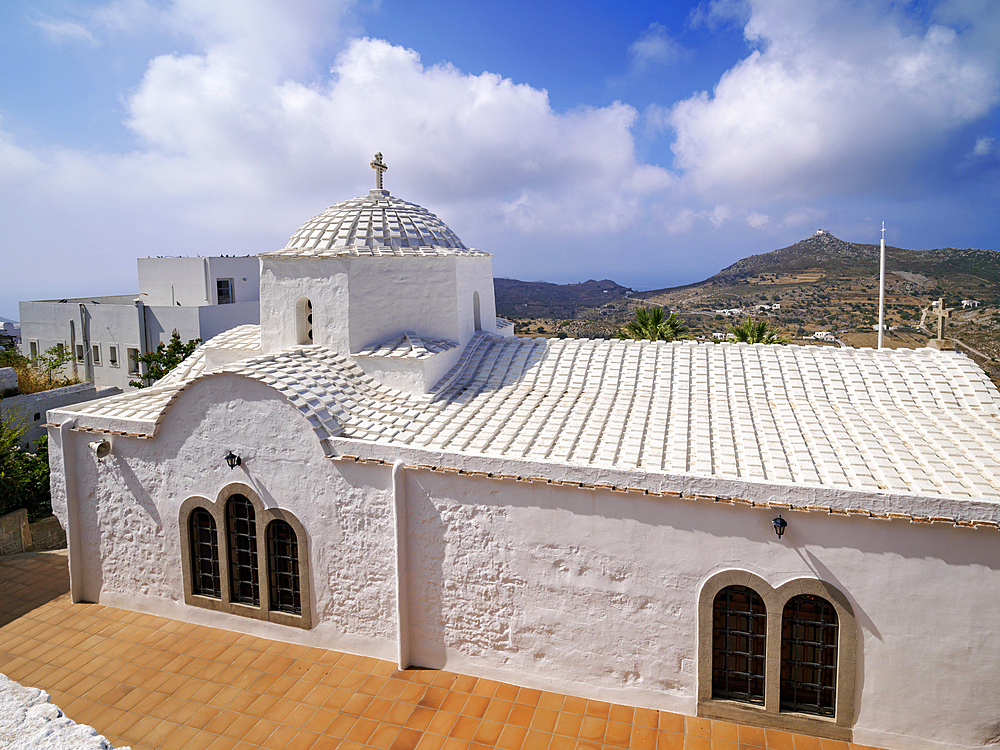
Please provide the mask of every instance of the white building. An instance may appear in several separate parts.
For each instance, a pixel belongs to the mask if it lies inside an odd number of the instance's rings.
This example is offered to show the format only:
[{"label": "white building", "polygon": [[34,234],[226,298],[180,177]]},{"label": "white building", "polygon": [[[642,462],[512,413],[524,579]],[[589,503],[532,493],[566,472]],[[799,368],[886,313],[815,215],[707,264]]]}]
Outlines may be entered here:
[{"label": "white building", "polygon": [[261,322],[218,335],[155,387],[49,413],[54,507],[69,534],[71,597],[241,631],[612,701],[750,723],[891,748],[975,748],[995,740],[1000,719],[1000,431],[1000,394],[972,361],[956,352],[513,338],[496,329],[490,255],[466,247],[436,216],[378,190],[329,209],[300,227],[284,249],[261,255]]},{"label": "white building", "polygon": [[0,348],[9,347],[20,347],[20,324],[8,321],[0,321]]},{"label": "white building", "polygon": [[67,347],[75,356],[64,373],[99,386],[116,386],[127,391],[129,381],[138,379],[139,369],[132,356],[155,350],[157,344],[168,342],[173,331],[177,329],[183,342],[199,338],[205,340],[235,326],[259,322],[259,262],[256,256],[241,257],[179,257],[138,259],[139,294],[20,302],[21,350],[27,356],[33,356],[54,346]]}]

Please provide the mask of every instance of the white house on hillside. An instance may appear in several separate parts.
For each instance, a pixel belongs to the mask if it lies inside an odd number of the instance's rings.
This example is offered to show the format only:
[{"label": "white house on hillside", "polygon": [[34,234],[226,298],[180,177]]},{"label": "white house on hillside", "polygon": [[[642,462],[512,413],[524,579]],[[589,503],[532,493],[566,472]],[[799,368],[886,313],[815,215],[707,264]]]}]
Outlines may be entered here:
[{"label": "white house on hillside", "polygon": [[490,254],[466,247],[435,215],[379,189],[327,209],[301,226],[282,249],[260,255],[261,322],[215,336],[155,387],[48,412],[54,507],[68,533],[71,597],[281,639],[595,698],[893,748],[979,748],[996,740],[1000,718],[1000,394],[973,362],[957,352],[701,343],[517,338],[495,314]]},{"label": "white house on hillside", "polygon": [[184,342],[198,338],[205,340],[233,327],[259,322],[259,262],[256,257],[179,257],[138,259],[139,294],[20,302],[22,354],[32,356],[54,346],[67,347],[74,355],[65,373],[101,387],[114,386],[127,390],[129,381],[137,378],[140,369],[132,357],[155,349],[158,343],[167,341],[176,329]]}]

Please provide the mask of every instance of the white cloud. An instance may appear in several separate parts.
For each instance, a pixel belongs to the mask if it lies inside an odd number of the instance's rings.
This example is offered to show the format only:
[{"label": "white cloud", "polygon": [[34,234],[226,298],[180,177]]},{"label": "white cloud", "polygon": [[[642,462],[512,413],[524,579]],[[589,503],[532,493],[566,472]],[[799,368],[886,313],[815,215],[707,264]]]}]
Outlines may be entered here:
[{"label": "white cloud", "polygon": [[386,185],[405,194],[431,197],[457,204],[508,201],[502,213],[509,224],[522,229],[545,227],[555,231],[617,227],[636,212],[636,198],[670,184],[668,172],[637,162],[631,130],[636,118],[635,109],[620,103],[559,113],[551,109],[546,92],[488,73],[468,75],[447,64],[424,67],[416,52],[377,39],[352,39],[337,58],[328,81],[316,85],[277,77],[275,64],[247,65],[242,44],[237,53],[227,45],[212,46],[202,55],[164,55],[153,60],[141,86],[129,100],[130,126],[154,152],[188,162],[211,185],[233,180],[237,190],[309,192],[325,188],[333,195],[351,194],[371,177],[365,168],[375,150],[383,151],[390,166]]},{"label": "white cloud", "polygon": [[670,36],[666,28],[658,22],[653,22],[629,48],[632,73],[640,74],[657,66],[669,65],[688,52],[677,41]]},{"label": "white cloud", "polygon": [[973,151],[974,156],[987,156],[996,151],[996,140],[991,137],[979,137],[976,141]]},{"label": "white cloud", "polygon": [[72,8],[68,13],[68,17],[56,18],[41,16],[34,18],[31,22],[44,33],[49,40],[55,43],[81,43],[91,46],[97,46],[103,43],[110,35],[133,31],[141,26],[150,25],[165,14],[152,6],[144,0],[115,0],[104,5],[93,7]]},{"label": "white cloud", "polygon": [[932,157],[952,132],[987,115],[1000,101],[1000,79],[993,58],[965,42],[970,33],[935,24],[922,31],[884,4],[860,1],[834,4],[817,0],[752,0],[745,35],[758,49],[723,75],[712,94],[704,92],[673,105],[668,120],[675,133],[675,163],[685,174],[685,183],[705,198],[734,200],[746,205],[765,205],[769,200],[892,188],[899,181],[913,181],[922,159]]},{"label": "white cloud", "polygon": [[66,42],[75,43],[81,43],[91,46],[96,46],[101,43],[88,28],[85,24],[79,22],[67,20],[57,20],[46,18],[38,18],[33,23],[52,41],[58,43]]},{"label": "white cloud", "polygon": [[[0,222],[12,227],[5,242],[41,248],[29,264],[52,263],[72,235],[77,278],[88,278],[96,260],[118,257],[103,282],[131,289],[135,255],[260,252],[280,245],[302,221],[329,203],[367,191],[373,179],[368,163],[375,151],[383,151],[390,168],[385,180],[390,191],[438,211],[469,243],[500,230],[551,236],[619,232],[642,220],[645,198],[668,189],[674,180],[667,170],[641,163],[636,155],[632,133],[637,111],[621,103],[556,112],[544,91],[489,73],[469,75],[448,64],[424,66],[416,52],[374,38],[348,40],[326,74],[311,70],[316,50],[327,43],[342,7],[315,0],[311,6],[258,2],[256,12],[243,14],[230,4],[179,0],[154,22],[197,41],[198,53],[160,55],[151,60],[140,84],[126,97],[127,123],[139,146],[129,154],[19,148],[13,135],[0,133],[0,169],[19,178],[0,187]],[[120,15],[88,23],[110,35],[112,26],[151,21]],[[320,4],[327,18],[317,23]]]}]

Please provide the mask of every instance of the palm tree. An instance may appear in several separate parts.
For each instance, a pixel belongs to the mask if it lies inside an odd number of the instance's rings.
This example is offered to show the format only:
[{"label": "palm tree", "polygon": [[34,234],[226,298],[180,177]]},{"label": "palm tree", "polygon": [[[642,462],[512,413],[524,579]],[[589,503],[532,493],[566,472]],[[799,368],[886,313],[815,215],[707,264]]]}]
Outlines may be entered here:
[{"label": "palm tree", "polygon": [[647,308],[640,307],[635,310],[634,319],[625,324],[618,337],[622,339],[642,339],[658,341],[673,341],[691,338],[686,334],[688,330],[676,313],[670,313],[666,318],[662,307]]},{"label": "palm tree", "polygon": [[772,326],[768,320],[754,320],[751,315],[744,322],[737,324],[731,324],[727,326],[737,342],[769,344],[787,344],[791,339]]}]

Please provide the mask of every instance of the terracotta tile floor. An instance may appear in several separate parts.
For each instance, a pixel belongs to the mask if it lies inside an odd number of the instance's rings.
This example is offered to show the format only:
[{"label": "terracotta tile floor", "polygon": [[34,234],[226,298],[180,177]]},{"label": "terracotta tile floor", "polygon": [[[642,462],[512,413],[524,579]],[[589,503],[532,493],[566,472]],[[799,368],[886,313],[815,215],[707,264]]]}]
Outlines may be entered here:
[{"label": "terracotta tile floor", "polygon": [[397,671],[391,662],[316,648],[310,648],[93,604],[72,604],[69,599],[66,552],[49,552],[0,559],[0,672],[23,684],[44,689],[72,720],[93,726],[116,746],[191,750],[240,748],[429,750],[501,747],[506,749],[639,748],[670,750],[871,750],[857,745],[561,695],[443,671],[417,670]]}]

